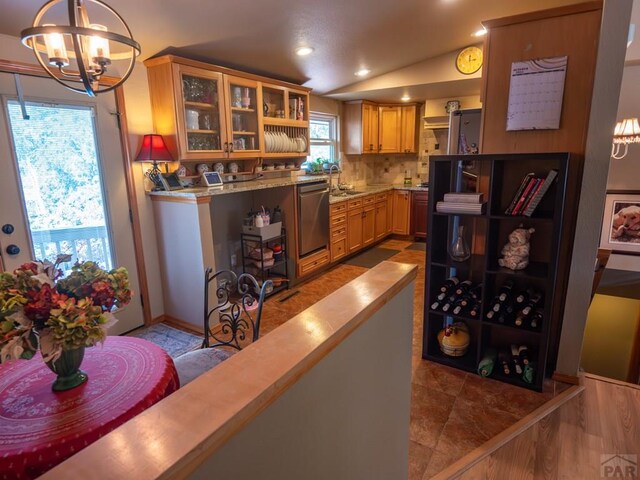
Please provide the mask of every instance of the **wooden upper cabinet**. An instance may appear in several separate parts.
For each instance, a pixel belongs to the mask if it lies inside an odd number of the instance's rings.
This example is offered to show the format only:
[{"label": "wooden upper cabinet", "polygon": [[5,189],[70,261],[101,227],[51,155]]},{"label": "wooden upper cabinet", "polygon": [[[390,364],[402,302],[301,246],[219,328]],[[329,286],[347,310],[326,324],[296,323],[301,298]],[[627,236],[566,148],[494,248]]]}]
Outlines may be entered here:
[{"label": "wooden upper cabinet", "polygon": [[[155,133],[162,134],[175,159],[181,161],[194,161],[244,159],[257,159],[261,157],[289,157],[302,158],[308,154],[309,136],[309,89],[293,84],[171,55],[146,60],[154,128]],[[279,135],[284,134],[293,140],[303,136],[307,150],[301,152],[300,147],[294,148],[294,142],[283,142],[283,148],[266,151],[265,140],[265,130]],[[252,160],[245,160],[242,164],[247,171],[251,171]],[[263,90],[268,93],[263,98]]]},{"label": "wooden upper cabinet", "polygon": [[[224,147],[227,142],[227,123],[223,75],[216,72],[211,72],[183,65],[174,64],[171,68],[173,82],[167,83],[155,84],[156,77],[149,76],[151,98],[154,115],[155,130],[164,136],[176,159],[195,160],[225,157],[226,153]],[[162,115],[163,121],[157,121],[155,110],[167,111],[175,98],[175,115]],[[170,116],[173,121],[169,121]]]},{"label": "wooden upper cabinet", "polygon": [[397,106],[380,106],[378,111],[379,119],[379,144],[378,153],[397,153],[401,151],[401,115],[401,107]]},{"label": "wooden upper cabinet", "polygon": [[223,146],[225,151],[229,153],[229,158],[255,157],[263,150],[261,143],[263,137],[262,112],[263,107],[262,92],[260,82],[235,76],[225,75],[224,80],[226,94],[229,104],[227,111],[227,144]]},{"label": "wooden upper cabinet", "polygon": [[416,105],[406,105],[401,107],[401,126],[400,153],[416,153],[416,144],[417,124],[416,119],[417,113],[417,109]]},{"label": "wooden upper cabinet", "polygon": [[361,101],[353,101],[344,103],[343,115],[345,146],[345,153],[357,155],[364,154],[373,154],[378,153],[378,105],[371,102]]}]

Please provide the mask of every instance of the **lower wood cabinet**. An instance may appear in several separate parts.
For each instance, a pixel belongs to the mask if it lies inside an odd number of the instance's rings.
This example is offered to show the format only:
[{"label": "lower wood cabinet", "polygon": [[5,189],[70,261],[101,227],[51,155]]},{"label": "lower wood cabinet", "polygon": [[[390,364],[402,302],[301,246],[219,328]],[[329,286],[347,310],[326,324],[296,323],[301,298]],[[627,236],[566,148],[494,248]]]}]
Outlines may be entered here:
[{"label": "lower wood cabinet", "polygon": [[370,244],[374,242],[376,238],[375,235],[375,226],[376,220],[375,216],[376,212],[375,203],[370,202],[363,208],[362,223],[362,227],[363,245],[365,246]]},{"label": "lower wood cabinet", "polygon": [[378,201],[375,206],[375,240],[379,240],[386,236],[388,232],[387,223],[388,225],[388,219],[387,202],[386,197],[382,201]]},{"label": "lower wood cabinet", "polygon": [[387,212],[386,233],[391,235],[393,228],[393,213],[394,191],[389,191],[386,196]]},{"label": "lower wood cabinet", "polygon": [[348,253],[355,252],[364,246],[363,241],[363,207],[357,207],[349,210],[347,214],[347,245]]},{"label": "lower wood cabinet", "polygon": [[414,237],[426,238],[427,232],[428,192],[412,192],[412,198],[411,203],[412,207],[412,229]]},{"label": "lower wood cabinet", "polygon": [[406,190],[393,190],[393,226],[392,233],[402,235],[410,235],[410,217],[411,211],[410,206],[411,200],[410,191]]},{"label": "lower wood cabinet", "polygon": [[354,253],[371,244],[382,239],[391,233],[393,222],[393,192],[390,191],[347,200],[330,205],[330,257],[332,263],[348,255]]},{"label": "lower wood cabinet", "polygon": [[329,253],[329,249],[324,249],[309,255],[303,258],[298,261],[298,276],[303,276],[308,274],[326,265],[330,262]]}]

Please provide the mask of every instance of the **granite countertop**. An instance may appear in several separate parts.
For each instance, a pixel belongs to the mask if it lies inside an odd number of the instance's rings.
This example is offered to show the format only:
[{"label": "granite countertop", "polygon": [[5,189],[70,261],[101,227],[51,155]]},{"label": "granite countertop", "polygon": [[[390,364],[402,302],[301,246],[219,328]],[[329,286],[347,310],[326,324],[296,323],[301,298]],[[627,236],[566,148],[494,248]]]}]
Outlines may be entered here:
[{"label": "granite countertop", "polygon": [[361,187],[356,187],[355,190],[360,193],[344,196],[336,196],[332,195],[330,198],[330,204],[338,203],[344,201],[351,199],[358,198],[374,194],[392,190],[398,190],[419,191],[428,192],[428,187],[412,186],[407,186],[400,184],[396,185],[392,184],[374,184]]},{"label": "granite countertop", "polygon": [[290,186],[298,184],[311,183],[321,181],[327,181],[329,177],[325,175],[302,175],[295,177],[265,178],[243,182],[231,183],[224,184],[222,187],[197,187],[189,188],[173,191],[159,191],[147,192],[151,196],[174,197],[182,197],[191,198],[206,197],[227,194],[281,187]]}]

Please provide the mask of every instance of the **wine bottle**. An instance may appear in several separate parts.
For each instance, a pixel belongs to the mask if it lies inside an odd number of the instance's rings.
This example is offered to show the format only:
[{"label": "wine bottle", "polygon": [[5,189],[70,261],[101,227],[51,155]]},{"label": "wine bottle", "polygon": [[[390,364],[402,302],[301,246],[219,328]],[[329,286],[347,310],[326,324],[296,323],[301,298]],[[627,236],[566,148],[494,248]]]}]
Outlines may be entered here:
[{"label": "wine bottle", "polygon": [[525,323],[529,323],[535,308],[542,300],[542,294],[537,293],[531,296],[526,305],[519,313],[516,318],[514,322],[516,326],[521,326]]},{"label": "wine bottle", "polygon": [[522,312],[525,316],[527,316],[531,314],[532,310],[540,304],[542,300],[542,294],[538,293],[534,293],[530,298],[526,305],[523,309]]},{"label": "wine bottle", "polygon": [[518,355],[520,360],[522,364],[526,366],[530,363],[530,356],[528,347],[525,345],[521,345],[518,349]]},{"label": "wine bottle", "polygon": [[515,298],[515,304],[518,306],[524,305],[527,301],[535,292],[531,289],[527,289],[518,293]]},{"label": "wine bottle", "polygon": [[525,365],[524,370],[522,377],[523,381],[530,384],[534,383],[535,375],[535,364],[531,362],[529,364]]},{"label": "wine bottle", "polygon": [[509,296],[510,296],[513,289],[514,285],[513,281],[509,280],[502,285],[500,289],[497,297],[500,302],[505,302]]},{"label": "wine bottle", "polygon": [[536,309],[534,313],[531,317],[530,324],[531,329],[535,329],[540,325],[541,325],[543,317],[543,313],[540,309]]},{"label": "wine bottle", "polygon": [[480,316],[481,305],[481,301],[479,300],[474,303],[469,312],[469,316],[475,318]]},{"label": "wine bottle", "polygon": [[456,302],[457,298],[455,295],[450,295],[447,300],[442,306],[442,311],[444,312],[448,312],[453,307]]},{"label": "wine bottle", "polygon": [[475,287],[474,286],[462,300],[462,305],[466,307],[468,305],[476,301],[480,300],[482,293],[482,284],[480,284]]},{"label": "wine bottle", "polygon": [[504,375],[510,375],[511,371],[510,367],[509,356],[507,352],[503,350],[500,350],[498,357],[499,362],[502,367]]},{"label": "wine bottle", "polygon": [[466,280],[457,285],[455,292],[456,295],[461,296],[465,295],[470,290],[472,286],[472,282],[468,280]]},{"label": "wine bottle", "polygon": [[443,302],[437,300],[432,303],[430,308],[433,310],[438,310]]},{"label": "wine bottle", "polygon": [[485,352],[484,356],[480,361],[478,365],[478,373],[483,377],[487,377],[491,375],[494,367],[497,360],[497,354],[496,350],[492,348],[488,348]]},{"label": "wine bottle", "polygon": [[440,292],[446,293],[451,289],[458,285],[459,281],[457,277],[453,276],[453,277],[448,278],[440,288]]},{"label": "wine bottle", "polygon": [[514,370],[517,375],[522,375],[523,371],[522,366],[520,363],[519,352],[519,347],[516,345],[512,344],[510,348],[511,350],[511,360],[514,367]]}]

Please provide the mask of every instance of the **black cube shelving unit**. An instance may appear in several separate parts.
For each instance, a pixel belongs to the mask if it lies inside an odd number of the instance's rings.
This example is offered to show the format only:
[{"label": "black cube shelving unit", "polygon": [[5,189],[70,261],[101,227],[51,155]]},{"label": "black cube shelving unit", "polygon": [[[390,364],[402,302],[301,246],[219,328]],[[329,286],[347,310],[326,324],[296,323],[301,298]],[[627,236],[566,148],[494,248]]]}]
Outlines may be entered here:
[{"label": "black cube shelving unit", "polygon": [[[565,300],[555,294],[558,286],[558,264],[564,215],[565,197],[570,153],[541,153],[537,154],[496,154],[431,156],[430,161],[430,179],[427,244],[425,301],[423,339],[423,358],[474,373],[487,347],[504,348],[512,344],[527,345],[536,366],[534,383],[527,383],[519,377],[503,375],[499,365],[495,366],[492,378],[542,392],[549,351],[549,340],[553,325],[562,319],[553,317],[554,305]],[[514,281],[515,289],[533,288],[544,294],[543,312],[544,318],[535,330],[490,321],[485,318],[491,302],[501,285],[508,280]],[[430,310],[439,286],[450,276],[483,284],[481,315],[477,318]],[[552,168],[558,171],[557,180],[545,195],[532,217],[504,215],[525,174],[531,173],[544,178]],[[510,232],[520,225],[537,229],[531,239],[530,263],[526,269],[516,272],[498,266],[500,252],[507,240]],[[436,212],[436,203],[443,200],[445,192],[483,192],[487,204],[485,213],[480,215],[448,214]],[[437,338],[438,333],[447,323],[462,321],[469,327],[471,342],[467,353],[461,357],[448,357],[441,352]],[[455,262],[448,256],[448,248],[454,239],[457,225],[465,225],[465,237],[471,248],[472,256],[464,262]],[[470,179],[469,171],[480,172],[479,176]],[[469,162],[476,162],[470,170]]]}]

